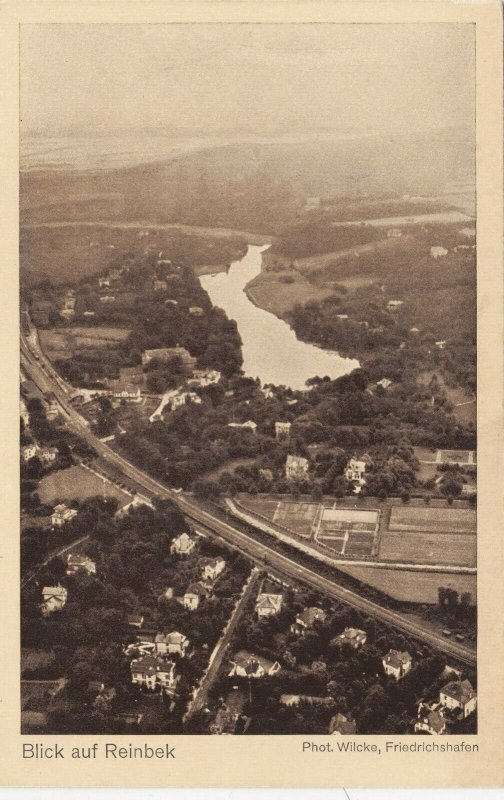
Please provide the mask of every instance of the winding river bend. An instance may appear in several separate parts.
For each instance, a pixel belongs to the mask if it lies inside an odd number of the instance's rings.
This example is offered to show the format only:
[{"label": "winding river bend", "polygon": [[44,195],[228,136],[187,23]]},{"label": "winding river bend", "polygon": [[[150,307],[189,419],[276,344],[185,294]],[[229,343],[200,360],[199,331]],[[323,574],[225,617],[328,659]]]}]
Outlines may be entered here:
[{"label": "winding river bend", "polygon": [[228,317],[235,320],[242,340],[243,368],[246,375],[260,379],[262,384],[284,385],[296,390],[304,390],[308,379],[316,376],[334,379],[347,374],[359,366],[358,361],[340,356],[337,352],[324,350],[314,345],[298,340],[293,330],[282,320],[253,304],[244,292],[245,285],[260,272],[262,247],[250,245],[243,259],[232,263],[228,271],[200,277],[201,284],[208,293],[213,304],[223,309]]}]

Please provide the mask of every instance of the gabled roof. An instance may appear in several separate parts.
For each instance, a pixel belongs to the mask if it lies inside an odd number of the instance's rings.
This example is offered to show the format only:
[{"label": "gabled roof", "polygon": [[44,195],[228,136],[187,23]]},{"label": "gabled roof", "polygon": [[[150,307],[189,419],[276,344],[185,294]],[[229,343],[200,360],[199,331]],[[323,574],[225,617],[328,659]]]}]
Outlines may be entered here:
[{"label": "gabled roof", "polygon": [[350,627],[347,627],[340,635],[336,637],[336,640],[346,640],[350,642],[357,641],[367,636],[366,632],[362,630]]},{"label": "gabled roof", "polygon": [[403,667],[406,663],[411,662],[411,655],[406,651],[399,651],[392,649],[383,657],[383,663],[387,665],[391,666],[396,669]]},{"label": "gabled roof", "polygon": [[158,643],[177,644],[181,644],[188,639],[185,635],[178,632],[172,632],[168,634],[158,633],[155,637],[155,642]]},{"label": "gabled roof", "polygon": [[258,595],[256,602],[256,609],[261,608],[271,608],[276,610],[276,611],[280,610],[282,603],[283,599],[283,595],[277,594],[262,593]]},{"label": "gabled roof", "polygon": [[466,679],[462,681],[451,681],[439,690],[444,694],[456,700],[461,704],[464,705],[477,695],[469,680]]},{"label": "gabled roof", "polygon": [[139,673],[149,677],[161,673],[168,673],[174,670],[175,665],[173,661],[165,661],[152,655],[144,655],[144,656],[131,662],[130,667],[132,673]]},{"label": "gabled roof", "polygon": [[443,731],[446,726],[445,718],[441,709],[438,704],[429,705],[424,703],[420,703],[418,711],[418,718],[432,730],[439,734]]},{"label": "gabled roof", "polygon": [[59,585],[57,586],[51,586],[43,587],[42,594],[45,599],[49,599],[52,597],[62,598],[66,598],[68,592],[66,588]]},{"label": "gabled roof", "polygon": [[324,621],[326,617],[326,613],[322,609],[315,607],[308,607],[298,616],[296,621],[300,620],[300,622],[310,628],[316,621]]},{"label": "gabled roof", "polygon": [[197,582],[189,585],[185,593],[185,595],[193,594],[204,597],[208,597],[210,595],[210,591],[201,582]]}]

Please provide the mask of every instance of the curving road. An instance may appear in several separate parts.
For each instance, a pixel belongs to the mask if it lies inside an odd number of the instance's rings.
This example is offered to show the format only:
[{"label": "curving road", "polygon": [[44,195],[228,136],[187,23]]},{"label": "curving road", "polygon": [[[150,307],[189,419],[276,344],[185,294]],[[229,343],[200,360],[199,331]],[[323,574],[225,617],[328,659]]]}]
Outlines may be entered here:
[{"label": "curving road", "polygon": [[23,333],[21,339],[21,364],[28,376],[44,392],[53,392],[69,427],[74,430],[96,450],[101,456],[144,489],[164,498],[170,499],[177,504],[186,517],[200,524],[261,565],[267,564],[269,568],[281,574],[309,584],[333,598],[341,601],[425,643],[462,663],[472,666],[476,664],[476,651],[469,646],[447,639],[404,614],[383,607],[338,584],[336,574],[334,580],[319,574],[315,565],[303,565],[276,550],[274,544],[259,542],[252,535],[218,518],[207,511],[192,497],[170,489],[139,469],[99,440],[89,429],[88,423],[71,405],[68,398],[69,391],[39,348],[34,337],[30,337],[30,343]]}]

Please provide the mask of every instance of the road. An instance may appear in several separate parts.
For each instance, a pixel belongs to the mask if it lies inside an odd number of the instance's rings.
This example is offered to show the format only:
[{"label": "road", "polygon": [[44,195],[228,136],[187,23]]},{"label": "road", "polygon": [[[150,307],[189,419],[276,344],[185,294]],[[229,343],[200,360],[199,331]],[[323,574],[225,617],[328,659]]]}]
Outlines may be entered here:
[{"label": "road", "polygon": [[273,543],[259,542],[252,534],[231,525],[206,511],[193,497],[173,491],[133,465],[98,439],[89,429],[88,422],[69,404],[68,395],[61,387],[61,377],[57,381],[53,376],[54,370],[41,351],[36,351],[37,359],[33,354],[24,335],[21,335],[21,362],[24,370],[35,384],[44,392],[52,391],[64,413],[68,425],[93,447],[97,453],[144,489],[160,497],[170,499],[177,504],[187,518],[201,524],[230,544],[243,552],[260,565],[268,564],[268,569],[276,570],[279,574],[303,582],[352,607],[420,640],[460,662],[471,665],[476,665],[476,653],[474,649],[464,644],[448,640],[440,634],[413,621],[406,615],[383,607],[338,584],[336,575],[332,580],[318,573],[315,566],[302,565],[292,558],[277,551]]}]

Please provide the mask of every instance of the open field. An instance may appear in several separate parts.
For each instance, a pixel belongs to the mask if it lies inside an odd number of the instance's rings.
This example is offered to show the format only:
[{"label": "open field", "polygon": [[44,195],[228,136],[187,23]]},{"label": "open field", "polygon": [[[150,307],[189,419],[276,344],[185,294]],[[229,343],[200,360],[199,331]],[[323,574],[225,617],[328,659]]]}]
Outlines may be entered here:
[{"label": "open field", "polygon": [[132,499],[110,482],[105,482],[93,473],[79,466],[73,466],[68,469],[57,471],[45,476],[40,482],[38,490],[42,503],[51,504],[58,500],[63,501],[69,501],[75,498],[81,500],[94,496],[101,496],[105,493],[107,497],[117,498],[120,507],[124,505]]},{"label": "open field", "polygon": [[379,512],[370,510],[364,510],[340,508],[323,508],[318,528],[315,534],[315,541],[339,554],[351,557],[364,557],[372,555],[379,522]]},{"label": "open field", "polygon": [[406,532],[396,533],[389,531],[384,531],[380,539],[379,556],[380,560],[429,564],[458,564],[464,566],[476,566],[476,557],[477,543],[475,534],[461,534],[441,532],[437,533]]},{"label": "open field", "polygon": [[477,580],[476,575],[439,573],[414,572],[403,570],[376,568],[364,566],[338,566],[338,571],[345,573],[399,601],[418,603],[436,604],[438,600],[438,587],[452,588],[460,594],[468,592],[471,596],[471,603],[476,604],[476,590]]},{"label": "open field", "polygon": [[52,329],[39,329],[39,336],[41,345],[48,358],[52,360],[64,358],[71,358],[77,351],[87,348],[99,348],[117,344],[125,340],[130,333],[129,329],[106,327],[74,327],[76,328]]},{"label": "open field", "polygon": [[333,294],[333,289],[320,287],[311,283],[297,271],[279,272],[263,271],[246,285],[246,293],[249,299],[257,306],[281,317],[293,309],[296,305],[314,301],[324,300]]},{"label": "open field", "polygon": [[472,509],[452,508],[416,507],[403,507],[397,506],[392,509],[388,528],[392,531],[415,531],[441,533],[451,532],[458,533],[476,533],[476,511]]}]

